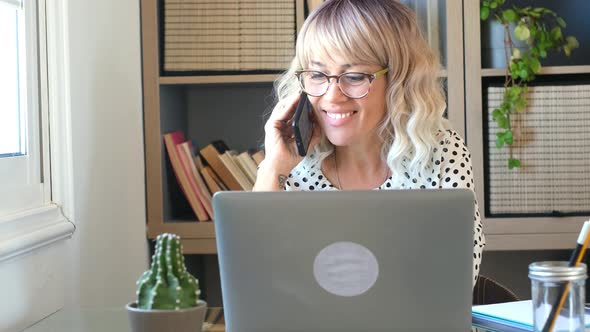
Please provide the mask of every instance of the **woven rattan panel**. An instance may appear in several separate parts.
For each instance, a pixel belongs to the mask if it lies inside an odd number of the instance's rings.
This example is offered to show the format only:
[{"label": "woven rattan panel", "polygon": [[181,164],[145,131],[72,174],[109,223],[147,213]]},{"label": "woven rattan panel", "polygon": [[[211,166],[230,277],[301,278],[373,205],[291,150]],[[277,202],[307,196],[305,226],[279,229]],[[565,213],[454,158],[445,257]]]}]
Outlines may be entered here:
[{"label": "woven rattan panel", "polygon": [[293,56],[296,31],[295,0],[246,0],[242,1],[230,0],[164,0],[164,64],[164,71],[236,71],[259,70],[283,70],[288,67]]},{"label": "woven rattan panel", "polygon": [[492,87],[487,88],[488,104],[488,182],[489,195],[487,199],[490,214],[549,214],[555,211],[565,213],[580,213],[590,211],[590,85],[564,85],[560,86],[543,86],[529,87],[528,96],[528,106],[524,112],[516,114],[511,118],[515,139],[512,149],[514,157],[521,160],[522,168],[508,170],[508,151],[506,147],[500,149],[495,146],[497,127],[491,116],[494,109],[500,106],[504,88]]}]

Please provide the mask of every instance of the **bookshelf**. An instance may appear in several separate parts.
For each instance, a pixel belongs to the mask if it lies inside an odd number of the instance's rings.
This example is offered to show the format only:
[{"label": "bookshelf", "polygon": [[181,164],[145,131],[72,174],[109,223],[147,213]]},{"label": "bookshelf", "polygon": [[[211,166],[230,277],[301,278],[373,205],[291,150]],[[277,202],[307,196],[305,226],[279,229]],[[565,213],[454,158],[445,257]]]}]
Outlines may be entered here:
[{"label": "bookshelf", "polygon": [[[203,74],[188,72],[171,74],[162,70],[163,58],[161,37],[163,33],[163,5],[165,0],[141,0],[142,62],[143,74],[144,132],[146,172],[147,238],[153,239],[162,232],[173,232],[181,237],[186,254],[216,254],[214,222],[198,222],[190,216],[169,164],[162,138],[163,133],[181,129],[188,138],[195,139],[200,149],[215,139],[223,139],[230,148],[240,151],[259,146],[263,139],[264,112],[272,108],[272,85],[279,72],[243,73],[230,72],[220,75],[208,72]],[[448,94],[448,117],[458,132],[464,135],[464,104],[463,21],[445,18],[453,17],[462,10],[462,0],[433,1],[429,0],[407,0],[403,1],[416,10],[424,32],[433,47],[439,49],[444,67],[439,76],[444,79]],[[294,0],[295,5],[297,29],[302,25],[306,6],[311,10],[322,2],[317,0]]]},{"label": "bookshelf", "polygon": [[[466,139],[471,151],[475,177],[475,182],[480,209],[482,213],[487,243],[486,250],[523,250],[546,249],[569,249],[575,241],[583,222],[588,219],[589,212],[556,217],[547,214],[527,213],[515,213],[507,214],[491,213],[491,181],[494,181],[490,172],[490,153],[496,147],[490,147],[485,135],[488,126],[487,109],[487,89],[502,82],[505,71],[505,67],[489,60],[493,57],[489,33],[492,29],[487,22],[481,22],[479,12],[480,1],[464,1],[465,60]],[[538,78],[538,85],[561,85],[590,83],[590,42],[587,32],[590,27],[587,21],[576,14],[590,9],[590,3],[582,0],[573,0],[562,2],[542,0],[535,2],[535,6],[542,6],[554,10],[569,23],[564,34],[577,36],[581,47],[573,51],[571,58],[556,56],[547,59]],[[581,196],[590,189],[584,188],[584,179],[580,179],[579,185],[565,190],[580,188]],[[529,191],[531,198],[538,193]],[[525,156],[523,163],[528,162]]]}]

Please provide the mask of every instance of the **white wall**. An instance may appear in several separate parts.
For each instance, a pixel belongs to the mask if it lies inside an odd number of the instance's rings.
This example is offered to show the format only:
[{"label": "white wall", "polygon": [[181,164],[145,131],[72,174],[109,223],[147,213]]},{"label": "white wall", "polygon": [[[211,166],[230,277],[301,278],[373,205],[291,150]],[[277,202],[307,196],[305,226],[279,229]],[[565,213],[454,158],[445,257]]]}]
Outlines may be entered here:
[{"label": "white wall", "polygon": [[62,240],[42,249],[31,252],[0,263],[0,292],[1,296],[0,307],[0,331],[5,332],[20,331],[24,328],[53,313],[64,305],[65,291],[66,286],[63,278],[66,267],[64,254],[66,245]]},{"label": "white wall", "polygon": [[69,44],[69,65],[71,120],[73,143],[73,205],[71,219],[75,222],[77,229],[72,239],[62,241],[0,263],[0,331],[19,331],[64,306],[83,307],[121,307],[135,298],[135,281],[147,267],[147,252],[145,224],[145,198],[142,112],[139,1],[101,0],[63,0],[67,5]]},{"label": "white wall", "polygon": [[145,225],[145,201],[140,42],[140,13],[139,0],[130,1],[110,0],[68,0],[68,6],[72,127],[73,134],[74,218],[77,228],[73,238],[68,244],[69,257],[66,264],[71,273],[66,287],[66,305],[85,306],[123,306],[135,297],[135,281],[147,266],[147,253]]}]

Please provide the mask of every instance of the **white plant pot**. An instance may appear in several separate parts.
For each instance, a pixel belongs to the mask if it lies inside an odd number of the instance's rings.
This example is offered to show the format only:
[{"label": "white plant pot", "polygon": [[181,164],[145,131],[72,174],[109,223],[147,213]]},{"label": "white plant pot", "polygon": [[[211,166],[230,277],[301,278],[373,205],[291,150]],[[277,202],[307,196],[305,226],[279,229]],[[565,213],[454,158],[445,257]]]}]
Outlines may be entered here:
[{"label": "white plant pot", "polygon": [[130,302],[126,307],[127,310],[132,332],[201,332],[207,308],[207,303],[203,301],[199,300],[196,307],[177,310],[146,310],[137,308],[137,302]]}]

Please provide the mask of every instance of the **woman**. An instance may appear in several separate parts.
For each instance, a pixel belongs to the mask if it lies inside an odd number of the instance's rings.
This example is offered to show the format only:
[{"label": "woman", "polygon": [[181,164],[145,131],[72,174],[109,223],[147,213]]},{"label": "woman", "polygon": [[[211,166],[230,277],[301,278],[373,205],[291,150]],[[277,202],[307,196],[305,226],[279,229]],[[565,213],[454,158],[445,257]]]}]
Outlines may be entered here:
[{"label": "woman", "polygon": [[[279,100],[265,126],[265,159],[260,166],[254,190],[323,190],[463,188],[474,189],[470,155],[463,141],[456,132],[449,130],[443,115],[446,106],[442,87],[437,75],[440,69],[438,60],[422,36],[412,11],[395,0],[332,0],[324,3],[307,18],[297,38],[296,55],[289,70],[277,81],[276,90]],[[292,134],[291,120],[302,89],[312,103],[315,126],[307,156],[299,157]],[[476,203],[474,222],[474,252],[473,285],[477,278],[482,251],[485,244],[480,217]]]}]

